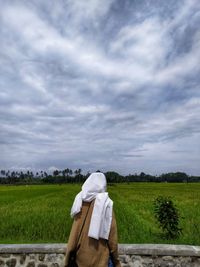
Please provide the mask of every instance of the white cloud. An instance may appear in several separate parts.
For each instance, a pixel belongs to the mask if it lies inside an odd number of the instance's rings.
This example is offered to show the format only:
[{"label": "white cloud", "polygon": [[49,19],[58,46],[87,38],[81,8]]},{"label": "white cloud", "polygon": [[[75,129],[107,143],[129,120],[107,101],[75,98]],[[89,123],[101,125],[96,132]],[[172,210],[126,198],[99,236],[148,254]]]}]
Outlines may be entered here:
[{"label": "white cloud", "polygon": [[[142,84],[149,81],[149,74],[145,67],[135,62],[130,63],[125,61],[117,60],[111,60],[104,55],[104,51],[100,51],[95,45],[91,45],[87,39],[79,38],[71,39],[66,37],[62,37],[56,30],[41,20],[36,14],[24,7],[10,6],[4,9],[3,15],[5,23],[11,26],[16,32],[25,42],[28,47],[39,53],[46,53],[55,52],[65,57],[65,60],[70,60],[82,70],[91,73],[96,76],[99,75],[107,78],[124,79],[129,79],[137,85]],[[19,16],[15,14],[21,14]]]},{"label": "white cloud", "polygon": [[131,63],[137,62],[138,65],[143,67],[144,69],[151,70],[161,66],[171,46],[171,41],[167,38],[166,34],[165,23],[162,22],[160,18],[149,18],[142,22],[135,25],[128,25],[121,29],[118,35],[116,40],[111,44],[111,52],[122,54],[128,62],[133,62]]},{"label": "white cloud", "polygon": [[68,3],[67,7],[70,7],[70,9],[73,15],[72,18],[76,23],[82,23],[83,20],[92,20],[97,23],[98,23],[99,16],[100,17],[105,16],[108,12],[112,3],[113,3],[113,0],[90,0],[86,1],[82,0],[69,0]]},{"label": "white cloud", "polygon": [[185,78],[189,75],[194,75],[194,74],[199,72],[200,69],[199,64],[200,50],[200,46],[197,46],[197,43],[195,42],[194,46],[195,47],[191,49],[191,51],[186,54],[179,57],[173,61],[165,68],[158,72],[157,75],[155,82],[160,85],[165,84],[174,84],[180,80]]}]

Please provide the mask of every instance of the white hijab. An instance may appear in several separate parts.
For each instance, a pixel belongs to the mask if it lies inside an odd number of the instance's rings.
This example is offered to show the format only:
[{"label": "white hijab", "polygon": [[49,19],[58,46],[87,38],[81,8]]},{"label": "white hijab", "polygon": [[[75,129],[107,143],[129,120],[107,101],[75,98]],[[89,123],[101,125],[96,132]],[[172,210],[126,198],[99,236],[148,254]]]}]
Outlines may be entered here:
[{"label": "white hijab", "polygon": [[106,178],[104,174],[99,172],[95,172],[90,175],[84,183],[82,187],[82,191],[77,194],[71,209],[71,216],[73,217],[81,211],[82,205],[82,201],[91,202],[94,198],[95,200],[93,211],[91,218],[88,236],[94,238],[98,240],[99,238],[108,239],[112,220],[112,215],[113,201],[109,197],[106,191],[106,184],[107,186]]}]

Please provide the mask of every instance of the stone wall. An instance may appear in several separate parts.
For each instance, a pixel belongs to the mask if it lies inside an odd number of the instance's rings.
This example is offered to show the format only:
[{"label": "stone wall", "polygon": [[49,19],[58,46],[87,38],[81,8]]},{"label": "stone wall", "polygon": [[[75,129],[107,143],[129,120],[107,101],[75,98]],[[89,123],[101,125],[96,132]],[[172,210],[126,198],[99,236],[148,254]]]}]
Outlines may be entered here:
[{"label": "stone wall", "polygon": [[[121,262],[123,267],[192,267],[200,267],[200,246],[178,245],[170,245],[148,244],[119,244],[119,253]],[[64,258],[66,249],[66,244],[34,244],[8,245],[0,244],[0,267],[47,267],[63,267]]]}]

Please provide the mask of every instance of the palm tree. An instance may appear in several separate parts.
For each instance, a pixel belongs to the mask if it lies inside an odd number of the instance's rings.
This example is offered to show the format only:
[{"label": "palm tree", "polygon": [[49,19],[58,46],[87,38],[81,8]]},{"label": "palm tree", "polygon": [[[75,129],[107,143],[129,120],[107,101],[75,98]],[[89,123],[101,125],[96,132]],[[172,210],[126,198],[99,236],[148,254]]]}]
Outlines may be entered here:
[{"label": "palm tree", "polygon": [[6,173],[6,177],[8,178],[10,173],[9,169]]},{"label": "palm tree", "polygon": [[80,175],[82,170],[80,169],[78,169],[74,171],[75,175],[75,179],[76,177],[79,183],[80,181]]},{"label": "palm tree", "polygon": [[6,172],[5,170],[1,170],[1,175],[4,176],[5,176]]},{"label": "palm tree", "polygon": [[58,176],[59,175],[59,171],[58,170],[54,170],[53,173],[54,176]]},{"label": "palm tree", "polygon": [[67,176],[68,178],[69,174],[70,171],[68,167],[67,169],[65,169]]}]

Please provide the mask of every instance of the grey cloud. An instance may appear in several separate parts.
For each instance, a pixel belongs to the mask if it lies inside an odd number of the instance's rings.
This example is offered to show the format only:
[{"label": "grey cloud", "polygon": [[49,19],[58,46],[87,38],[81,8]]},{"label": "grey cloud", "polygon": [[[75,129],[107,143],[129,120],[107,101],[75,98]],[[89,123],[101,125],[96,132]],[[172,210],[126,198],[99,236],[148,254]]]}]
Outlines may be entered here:
[{"label": "grey cloud", "polygon": [[119,156],[121,156],[127,158],[125,157],[132,158],[133,157],[134,159],[134,157],[138,158],[143,157],[143,155],[137,154],[123,154]]},{"label": "grey cloud", "polygon": [[[4,153],[0,158],[0,168],[10,168],[14,166],[51,169],[51,167],[62,168],[67,166],[71,168],[81,168],[85,171],[100,169],[104,170],[113,169],[125,173],[136,171],[162,172],[181,168],[192,173],[198,173],[200,168],[195,165],[200,152],[194,152],[190,163],[191,153],[173,151],[193,151],[192,146],[199,146],[199,125],[200,109],[199,76],[200,32],[197,26],[200,21],[199,13],[200,9],[199,2],[194,0],[161,2],[157,0],[150,1],[100,1],[82,2],[78,1],[7,1],[1,3],[0,51],[0,147]],[[185,147],[180,150],[179,143]],[[186,168],[186,161],[190,162]]]},{"label": "grey cloud", "polygon": [[191,153],[193,151],[187,150],[172,150],[169,152],[176,153]]}]

